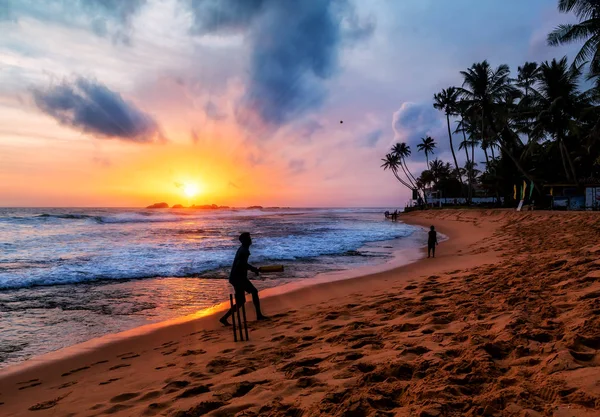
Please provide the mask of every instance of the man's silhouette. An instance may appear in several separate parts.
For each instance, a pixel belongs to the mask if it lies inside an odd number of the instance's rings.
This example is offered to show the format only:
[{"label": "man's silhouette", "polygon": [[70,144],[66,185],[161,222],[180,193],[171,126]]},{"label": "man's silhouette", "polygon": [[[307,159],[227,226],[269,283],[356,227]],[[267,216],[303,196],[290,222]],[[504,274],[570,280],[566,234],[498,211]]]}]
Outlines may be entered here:
[{"label": "man's silhouette", "polygon": [[437,238],[437,233],[435,230],[434,226],[430,226],[430,230],[428,233],[428,258],[432,257],[435,258],[435,248],[438,243]]},{"label": "man's silhouette", "polygon": [[[248,263],[248,259],[250,255],[249,248],[252,243],[251,235],[247,232],[243,232],[239,238],[241,245],[235,256],[229,277],[229,281],[234,288],[236,304],[236,306],[240,306],[245,303],[245,292],[251,293],[256,313],[257,319],[262,320],[266,319],[260,309],[260,303],[258,295],[258,291],[250,281],[247,276],[247,270],[254,272],[258,277],[259,269],[253,266]],[[220,320],[223,325],[229,326],[228,318],[235,312],[235,307],[227,312]]]}]

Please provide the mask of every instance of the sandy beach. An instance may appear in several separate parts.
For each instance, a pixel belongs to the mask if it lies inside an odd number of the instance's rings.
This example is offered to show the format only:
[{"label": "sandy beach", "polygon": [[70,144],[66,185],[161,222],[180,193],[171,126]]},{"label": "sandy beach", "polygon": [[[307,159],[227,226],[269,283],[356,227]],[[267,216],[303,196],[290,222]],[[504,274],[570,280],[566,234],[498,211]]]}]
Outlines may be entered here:
[{"label": "sandy beach", "polygon": [[156,327],[150,332],[129,332],[96,340],[0,371],[0,416],[98,416],[106,414],[124,416],[418,416],[529,416],[588,417],[600,415],[600,260],[600,218],[596,213],[487,211],[462,211],[450,210],[406,214],[400,218],[407,223],[428,226],[432,224],[450,239],[439,245],[436,259],[424,259],[396,269],[343,281],[315,285],[264,299],[264,312],[273,318],[268,322],[254,323],[252,306],[248,303],[250,342],[233,343],[231,330],[220,326],[211,310],[194,319]]}]

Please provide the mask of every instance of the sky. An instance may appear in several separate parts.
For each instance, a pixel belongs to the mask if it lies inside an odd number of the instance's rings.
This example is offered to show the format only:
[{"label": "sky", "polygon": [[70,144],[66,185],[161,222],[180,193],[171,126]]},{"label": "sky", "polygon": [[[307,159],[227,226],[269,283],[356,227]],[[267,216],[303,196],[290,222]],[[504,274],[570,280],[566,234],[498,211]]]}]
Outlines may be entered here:
[{"label": "sky", "polygon": [[445,87],[461,85],[460,71],[486,59],[494,66],[507,63],[513,72],[526,61],[540,61],[574,55],[576,46],[554,48],[546,45],[546,35],[560,23],[572,22],[574,17],[557,13],[557,0],[401,0],[301,0],[0,0],[0,206],[83,207],[139,207],[162,201],[172,204],[215,204],[241,207],[250,205],[312,207],[403,207],[411,194],[379,166],[393,144],[402,140],[411,146],[410,168],[416,175],[426,167],[425,159],[415,146],[427,134],[439,143],[434,157],[451,162],[444,114],[432,108],[433,95]]}]

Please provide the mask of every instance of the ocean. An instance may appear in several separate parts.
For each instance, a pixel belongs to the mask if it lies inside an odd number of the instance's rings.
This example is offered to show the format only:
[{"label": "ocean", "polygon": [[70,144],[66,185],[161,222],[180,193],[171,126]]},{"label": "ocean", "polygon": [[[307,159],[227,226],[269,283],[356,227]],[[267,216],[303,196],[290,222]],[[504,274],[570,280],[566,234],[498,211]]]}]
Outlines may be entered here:
[{"label": "ocean", "polygon": [[419,246],[423,236],[420,229],[398,222],[385,221],[382,209],[254,209],[250,210],[126,209],[0,208],[0,368],[32,357],[104,335],[192,313],[225,301],[232,290],[227,281],[228,270],[239,243],[237,239],[241,232],[248,231],[253,237],[250,262],[256,265],[285,264],[285,272],[266,276],[264,280],[255,281],[257,288],[263,289],[309,279],[325,273],[387,263],[398,248]]}]

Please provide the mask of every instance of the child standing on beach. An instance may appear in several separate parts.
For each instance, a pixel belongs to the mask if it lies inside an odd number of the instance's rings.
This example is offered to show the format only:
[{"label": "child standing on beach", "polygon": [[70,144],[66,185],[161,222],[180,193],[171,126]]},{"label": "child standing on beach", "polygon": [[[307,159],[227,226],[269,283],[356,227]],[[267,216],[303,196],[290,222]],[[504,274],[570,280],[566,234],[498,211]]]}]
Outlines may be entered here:
[{"label": "child standing on beach", "polygon": [[[256,313],[257,320],[265,320],[267,317],[262,314],[260,307],[260,301],[258,295],[258,291],[250,281],[247,276],[247,270],[254,272],[258,277],[259,269],[253,266],[248,263],[248,259],[250,255],[249,248],[252,243],[250,233],[245,232],[240,235],[239,239],[241,243],[240,247],[237,251],[234,259],[229,278],[230,284],[234,287],[236,306],[240,306],[245,304],[245,296],[246,292],[251,293]],[[228,318],[235,312],[235,307],[229,310],[219,321],[224,325],[229,326]]]},{"label": "child standing on beach", "polygon": [[429,232],[428,233],[428,258],[432,257],[435,258],[435,246],[438,245],[437,237],[437,233],[435,230],[434,226],[432,225]]}]

